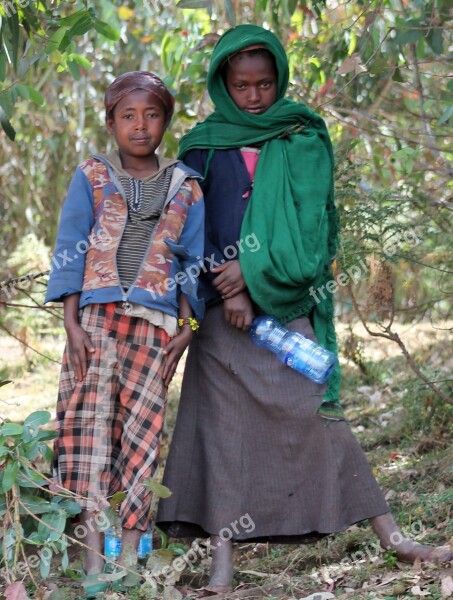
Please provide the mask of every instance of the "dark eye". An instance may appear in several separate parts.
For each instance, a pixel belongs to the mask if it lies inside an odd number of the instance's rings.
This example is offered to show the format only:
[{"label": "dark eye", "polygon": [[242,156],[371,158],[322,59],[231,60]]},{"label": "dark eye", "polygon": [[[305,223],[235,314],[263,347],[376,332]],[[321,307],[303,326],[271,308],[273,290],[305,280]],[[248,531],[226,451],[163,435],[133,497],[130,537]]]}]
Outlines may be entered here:
[{"label": "dark eye", "polygon": [[240,90],[244,90],[246,87],[246,85],[244,84],[235,84],[235,89]]},{"label": "dark eye", "polygon": [[126,119],[130,119],[134,116],[131,114],[126,114],[121,118]]}]

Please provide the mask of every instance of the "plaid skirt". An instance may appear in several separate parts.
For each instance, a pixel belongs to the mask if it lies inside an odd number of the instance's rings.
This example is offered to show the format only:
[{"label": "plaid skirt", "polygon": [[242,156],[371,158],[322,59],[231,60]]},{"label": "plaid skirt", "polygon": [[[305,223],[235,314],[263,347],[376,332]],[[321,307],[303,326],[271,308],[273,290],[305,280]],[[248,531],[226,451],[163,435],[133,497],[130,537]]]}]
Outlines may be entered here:
[{"label": "plaid skirt", "polygon": [[128,495],[119,508],[123,528],[145,530],[148,524],[151,494],[143,482],[154,474],[157,465],[166,400],[166,390],[162,379],[163,351],[170,338],[163,329],[156,327],[142,318],[126,316],[120,303],[87,305],[81,312],[80,324],[88,334],[95,349],[89,356],[87,373],[83,381],[76,381],[69,360],[68,348],[65,349],[59,387],[57,410],[58,437],[54,446],[54,477],[61,486],[77,495],[77,500],[84,510],[99,511],[106,507],[108,497],[119,491],[125,491]]}]

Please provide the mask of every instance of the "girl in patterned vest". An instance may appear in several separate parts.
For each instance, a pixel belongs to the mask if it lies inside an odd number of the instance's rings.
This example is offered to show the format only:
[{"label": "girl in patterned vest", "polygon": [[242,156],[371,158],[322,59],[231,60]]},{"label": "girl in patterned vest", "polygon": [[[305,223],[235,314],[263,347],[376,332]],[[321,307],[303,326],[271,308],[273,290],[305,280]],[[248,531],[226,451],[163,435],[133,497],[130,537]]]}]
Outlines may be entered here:
[{"label": "girl in patterned vest", "polygon": [[62,210],[46,300],[64,303],[64,322],[67,335],[57,406],[58,437],[55,444],[54,476],[59,486],[74,493],[81,508],[79,531],[83,531],[83,542],[87,547],[84,562],[86,595],[90,597],[107,588],[107,583],[97,577],[103,571],[102,535],[97,526],[110,497],[120,490],[127,494],[120,507],[123,549],[119,560],[123,565],[132,551],[134,558],[141,534],[148,528],[151,493],[145,483],[156,470],[168,386],[204,308],[197,295],[198,262],[203,254],[204,207],[197,174],[179,161],[161,157],[156,152],[173,114],[175,100],[159,78],[149,72],[128,72],[117,78],[105,93],[106,124],[118,147],[112,154],[92,156],[77,168],[69,188]]}]

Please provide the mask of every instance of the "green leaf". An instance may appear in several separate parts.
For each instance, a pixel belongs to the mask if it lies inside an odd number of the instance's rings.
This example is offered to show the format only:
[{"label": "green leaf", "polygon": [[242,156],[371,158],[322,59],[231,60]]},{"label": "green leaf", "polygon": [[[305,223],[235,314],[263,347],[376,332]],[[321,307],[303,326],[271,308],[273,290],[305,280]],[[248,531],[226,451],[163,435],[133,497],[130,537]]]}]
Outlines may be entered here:
[{"label": "green leaf", "polygon": [[[18,476],[18,482],[20,486],[29,487],[36,487],[36,485],[41,486],[45,485],[46,481],[43,477],[40,472],[30,468],[27,466],[23,465],[21,471]],[[25,479],[24,474],[26,475],[28,479]]]},{"label": "green leaf", "polygon": [[39,450],[37,442],[33,440],[33,441],[23,444],[19,447],[20,455],[31,461],[35,460],[39,454]]},{"label": "green leaf", "polygon": [[0,458],[4,458],[3,457],[8,455],[10,451],[7,447],[3,446],[0,446]]},{"label": "green leaf", "polygon": [[[6,71],[7,63],[6,54],[4,51],[0,51],[0,81],[4,81],[6,76]],[[6,383],[4,382],[0,382],[0,387]]]},{"label": "green leaf", "polygon": [[169,488],[157,482],[153,479],[148,479],[143,482],[143,485],[159,498],[169,498],[172,493]]},{"label": "green leaf", "polygon": [[8,461],[4,470],[4,474],[2,483],[2,487],[4,492],[11,490],[16,480],[19,471],[20,465],[18,461],[10,461],[9,463]]},{"label": "green leaf", "polygon": [[17,68],[18,53],[19,49],[20,34],[19,29],[19,17],[17,12],[13,12],[10,17],[6,19],[6,23],[7,23],[11,32],[12,42],[12,62],[15,72]]},{"label": "green leaf", "polygon": [[443,53],[443,33],[441,28],[435,28],[430,30],[427,36],[427,42],[435,54],[439,55]]},{"label": "green leaf", "polygon": [[[39,523],[38,530],[39,535],[44,536],[44,539],[48,542],[52,542],[58,540],[63,533],[66,525],[67,515],[64,510],[56,510],[45,514],[42,518],[42,522]],[[46,527],[47,524],[50,527]]]},{"label": "green leaf", "polygon": [[176,5],[178,8],[187,9],[206,9],[210,7],[212,8],[212,0],[179,0]]},{"label": "green leaf", "polygon": [[51,548],[49,546],[45,546],[47,552],[40,552],[40,574],[43,579],[47,579],[48,575],[49,575],[51,566],[52,558],[53,553]]},{"label": "green leaf", "polygon": [[126,492],[121,491],[116,493],[110,498],[109,502],[112,507],[114,507],[119,504],[122,503],[127,496]]},{"label": "green leaf", "polygon": [[93,25],[95,30],[104,37],[110,40],[115,41],[119,40],[120,36],[120,33],[108,24],[96,18],[93,21]]},{"label": "green leaf", "polygon": [[24,538],[24,542],[29,544],[36,545],[41,545],[45,542],[45,538],[42,537],[38,532],[34,531],[27,536],[29,537]]},{"label": "green leaf", "polygon": [[87,70],[89,70],[93,67],[89,60],[79,54],[73,53],[71,53],[68,57],[69,59],[74,61],[81,67]]},{"label": "green leaf", "polygon": [[14,87],[10,89],[0,92],[0,106],[3,110],[7,118],[9,119],[13,116],[14,103],[15,99],[13,96]]},{"label": "green leaf", "polygon": [[116,511],[113,507],[109,506],[109,507],[103,510],[105,520],[105,524],[99,524],[97,528],[103,531],[111,526],[116,526],[120,527],[119,517]]},{"label": "green leaf", "polygon": [[81,512],[81,508],[79,504],[73,500],[69,499],[59,503],[59,506],[66,511],[66,512],[69,516],[73,516],[78,514]]},{"label": "green leaf", "polygon": [[14,141],[16,133],[15,131],[2,108],[0,106],[0,123],[6,135],[8,136],[11,141]]},{"label": "green leaf", "polygon": [[290,17],[293,15],[297,8],[298,4],[298,0],[288,0],[288,12]]},{"label": "green leaf", "polygon": [[[34,437],[38,434],[40,426],[46,424],[50,421],[51,415],[50,411],[35,411],[28,416],[23,423],[24,427],[28,429],[29,433]],[[23,86],[28,88],[30,94],[30,88]]]},{"label": "green leaf", "polygon": [[70,60],[68,60],[67,65],[69,71],[75,80],[80,80],[81,76],[80,70],[78,66],[74,61]]},{"label": "green leaf", "polygon": [[38,450],[40,454],[46,461],[51,462],[52,462],[54,455],[53,451],[48,445],[43,443],[39,443],[38,446]]},{"label": "green leaf", "polygon": [[168,541],[168,537],[166,533],[158,527],[156,526],[154,526],[154,528],[158,533],[161,539],[161,548],[164,549],[167,547]]},{"label": "green leaf", "polygon": [[87,9],[82,9],[66,17],[60,19],[58,24],[62,27],[71,27],[80,20],[85,17],[90,17],[90,13]]},{"label": "green leaf", "polygon": [[395,39],[395,43],[399,45],[405,45],[411,43],[416,43],[421,39],[423,35],[423,31],[420,29],[406,29],[408,30],[400,31],[397,35]]},{"label": "green leaf", "polygon": [[61,560],[61,566],[64,572],[65,571],[66,571],[69,565],[69,559],[67,550],[66,549],[63,553]]},{"label": "green leaf", "polygon": [[50,54],[59,48],[60,44],[64,37],[67,31],[64,27],[58,29],[50,36],[48,44],[45,50],[46,54]]},{"label": "green leaf", "polygon": [[65,51],[75,36],[82,35],[92,29],[93,25],[93,21],[90,14],[85,14],[75,22],[69,30],[67,30],[60,43],[58,48],[61,52]]},{"label": "green leaf", "polygon": [[404,80],[403,76],[402,78],[401,70],[397,67],[394,71],[392,77],[393,80],[399,82],[403,82]]},{"label": "green leaf", "polygon": [[11,436],[17,435],[21,435],[23,432],[23,426],[19,424],[8,422],[3,425],[0,429],[0,435]]},{"label": "green leaf", "polygon": [[[21,501],[32,513],[37,515],[46,513],[53,510],[50,502],[44,498],[33,494],[21,491]],[[21,512],[26,513],[25,509],[21,506]]]},{"label": "green leaf", "polygon": [[180,543],[170,543],[168,546],[168,550],[171,550],[174,555],[181,556],[185,554],[187,550],[186,546],[184,544]]},{"label": "green leaf", "polygon": [[36,437],[36,440],[40,442],[49,441],[54,439],[58,436],[58,432],[53,430],[44,429],[39,431]]},{"label": "green leaf", "polygon": [[447,107],[439,119],[438,122],[439,125],[442,125],[448,122],[453,115],[453,105],[448,107]]}]

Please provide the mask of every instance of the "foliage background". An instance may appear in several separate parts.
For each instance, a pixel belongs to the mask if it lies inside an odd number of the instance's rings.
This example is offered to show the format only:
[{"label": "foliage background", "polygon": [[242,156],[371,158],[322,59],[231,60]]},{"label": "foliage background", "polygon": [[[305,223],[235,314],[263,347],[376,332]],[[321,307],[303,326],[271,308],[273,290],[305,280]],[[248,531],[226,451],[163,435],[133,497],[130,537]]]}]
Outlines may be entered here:
[{"label": "foliage background", "polygon": [[[23,421],[25,409],[52,408],[58,365],[63,339],[59,309],[41,307],[47,271],[64,194],[76,165],[90,153],[107,150],[112,146],[104,127],[103,92],[115,76],[130,69],[147,69],[160,74],[176,95],[176,113],[162,146],[162,154],[175,155],[180,137],[213,109],[205,89],[207,67],[214,43],[222,32],[237,23],[257,23],[276,31],[287,49],[291,70],[289,95],[317,110],[327,121],[337,154],[337,198],[343,233],[336,268],[337,276],[360,264],[360,275],[335,293],[345,376],[343,396],[352,427],[378,467],[381,483],[399,491],[392,508],[403,524],[409,525],[423,512],[429,542],[451,535],[451,406],[452,401],[451,356],[445,341],[451,322],[452,103],[453,79],[449,65],[452,49],[452,10],[447,0],[255,0],[168,0],[118,1],[0,0],[0,185],[0,314],[1,346],[0,380],[14,376],[21,395],[8,406],[7,417]],[[281,557],[283,576],[321,562],[312,550],[285,552],[278,548],[261,558],[248,551],[245,558],[251,582],[263,570],[278,571]],[[375,574],[369,571],[343,576],[340,585],[359,589],[364,581],[380,582],[382,559]],[[428,577],[402,572],[403,588],[386,591],[389,599]],[[336,561],[341,554],[336,544],[326,542],[322,561]],[[353,530],[342,541],[350,551],[365,534]],[[34,284],[18,286],[10,280],[30,273]],[[440,584],[430,579],[429,588],[434,598],[441,598]],[[179,390],[174,387],[169,409],[174,411]],[[16,338],[25,353],[16,363]],[[294,597],[310,591],[303,582]],[[327,582],[321,574],[315,584]]]},{"label": "foliage background", "polygon": [[[103,92],[115,76],[130,69],[146,69],[159,73],[176,95],[176,114],[160,150],[174,157],[180,137],[213,109],[205,88],[207,68],[213,45],[223,31],[237,23],[259,23],[277,32],[287,50],[291,69],[289,95],[319,111],[326,120],[338,155],[337,198],[343,230],[342,246],[337,260],[337,275],[360,261],[363,266],[359,277],[336,290],[337,310],[343,320],[359,319],[369,324],[369,334],[384,335],[404,348],[404,340],[395,339],[392,328],[396,322],[429,321],[447,328],[451,315],[451,210],[452,142],[451,129],[453,80],[448,63],[452,48],[452,12],[447,0],[332,0],[223,0],[146,0],[126,3],[106,0],[63,2],[20,0],[1,0],[0,7],[0,121],[4,131],[0,136],[0,214],[2,233],[0,281],[45,270],[42,259],[54,243],[61,204],[74,169],[88,154],[109,149],[112,143],[104,128]],[[451,395],[450,381],[430,384],[445,401]],[[44,286],[41,278],[32,301],[41,303]],[[24,336],[25,326],[19,317],[15,335]],[[6,300],[24,304],[22,298],[6,294]],[[0,326],[14,333],[0,312]],[[0,287],[0,301],[5,299],[5,286]],[[423,378],[421,370],[413,362],[412,369]],[[391,245],[395,249],[390,256],[385,250]],[[23,261],[12,260],[12,256],[23,256]],[[37,322],[34,333],[43,330]]]},{"label": "foliage background", "polygon": [[[184,0],[176,4],[170,0],[63,2],[2,0],[0,7],[0,119],[5,132],[0,138],[0,213],[3,243],[0,252],[3,266],[20,241],[31,233],[50,248],[54,241],[60,208],[74,167],[90,153],[107,149],[111,144],[103,125],[103,91],[116,75],[130,69],[149,69],[161,75],[177,96],[177,111],[161,151],[174,156],[180,136],[212,110],[205,88],[206,71],[212,48],[219,34],[234,23],[256,22],[275,30],[287,49],[291,67],[289,95],[319,111],[326,118],[339,158],[354,165],[347,177],[337,178],[347,258],[361,254],[380,256],[383,245],[395,232],[395,226],[413,228],[423,243],[411,250],[398,242],[399,267],[391,271],[397,279],[397,308],[416,316],[449,316],[447,278],[450,272],[451,196],[451,127],[453,82],[448,65],[452,44],[451,9],[446,1],[399,0],[314,2],[289,0],[234,1]],[[18,268],[4,268],[3,279],[20,274]],[[341,301],[348,305],[347,294],[338,294]]]}]

